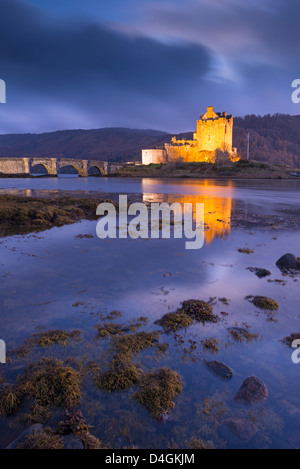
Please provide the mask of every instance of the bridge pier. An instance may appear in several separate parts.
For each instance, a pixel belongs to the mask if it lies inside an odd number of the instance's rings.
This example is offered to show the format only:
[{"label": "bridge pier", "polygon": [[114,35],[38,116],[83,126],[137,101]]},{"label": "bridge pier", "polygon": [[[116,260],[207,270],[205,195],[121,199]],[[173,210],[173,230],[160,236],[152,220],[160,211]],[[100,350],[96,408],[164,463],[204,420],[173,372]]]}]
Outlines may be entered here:
[{"label": "bridge pier", "polygon": [[10,158],[0,158],[0,174],[9,175],[14,174],[19,176],[24,175],[29,175],[30,173],[30,169],[29,158],[22,158],[16,157]]}]

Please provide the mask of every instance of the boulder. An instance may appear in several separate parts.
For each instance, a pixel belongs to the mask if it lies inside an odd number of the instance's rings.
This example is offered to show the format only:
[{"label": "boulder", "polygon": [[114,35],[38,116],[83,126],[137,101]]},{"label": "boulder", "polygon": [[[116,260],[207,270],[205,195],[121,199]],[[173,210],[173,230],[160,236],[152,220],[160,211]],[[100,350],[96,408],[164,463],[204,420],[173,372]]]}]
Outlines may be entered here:
[{"label": "boulder", "polygon": [[7,449],[16,449],[17,447],[18,446],[23,443],[26,437],[27,436],[32,434],[35,432],[41,431],[43,429],[43,425],[39,424],[33,424],[16,437],[6,448]]},{"label": "boulder", "polygon": [[258,429],[255,424],[251,421],[246,419],[236,417],[232,417],[224,420],[224,423],[231,432],[237,437],[241,440],[247,441],[249,440],[257,433]]},{"label": "boulder", "polygon": [[278,267],[282,270],[300,269],[300,259],[294,255],[290,253],[287,253],[279,258],[276,263],[277,267]]},{"label": "boulder", "polygon": [[266,385],[261,380],[254,376],[250,376],[244,380],[241,386],[237,392],[234,398],[236,402],[240,402],[250,404],[261,402],[266,399],[268,395],[268,391]]}]

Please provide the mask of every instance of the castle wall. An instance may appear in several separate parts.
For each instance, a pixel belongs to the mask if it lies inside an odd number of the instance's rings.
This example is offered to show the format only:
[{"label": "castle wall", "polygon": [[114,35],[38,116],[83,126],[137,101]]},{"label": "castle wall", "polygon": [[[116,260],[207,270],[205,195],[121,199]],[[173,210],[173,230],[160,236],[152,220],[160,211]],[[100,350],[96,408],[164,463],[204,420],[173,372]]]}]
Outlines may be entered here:
[{"label": "castle wall", "polygon": [[144,149],[146,150],[142,150],[142,164],[147,165],[152,163],[153,164],[167,163],[167,154],[166,150],[162,149]]},{"label": "castle wall", "polygon": [[175,162],[179,161],[186,162],[212,162],[214,159],[214,152],[204,151],[199,151],[198,146],[193,143],[188,145],[188,143],[184,145],[178,145],[178,146],[170,144],[166,144],[165,147],[166,147],[167,159],[170,162]]},{"label": "castle wall", "polygon": [[196,138],[198,142],[198,147],[199,151],[215,151],[218,147],[223,151],[227,150],[228,152],[232,152],[232,121],[222,117],[222,118],[202,120],[202,119],[197,121],[197,130],[195,134]]}]

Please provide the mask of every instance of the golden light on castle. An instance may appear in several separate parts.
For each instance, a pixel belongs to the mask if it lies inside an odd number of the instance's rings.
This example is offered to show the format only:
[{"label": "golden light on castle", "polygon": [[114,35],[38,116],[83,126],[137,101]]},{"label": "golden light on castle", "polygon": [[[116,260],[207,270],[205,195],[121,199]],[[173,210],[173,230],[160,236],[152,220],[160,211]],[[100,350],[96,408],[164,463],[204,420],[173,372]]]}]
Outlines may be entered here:
[{"label": "golden light on castle", "polygon": [[148,149],[142,150],[142,163],[146,165],[153,163],[157,163],[175,162],[179,161],[184,162],[204,162],[215,163],[215,158],[216,150],[227,152],[231,161],[235,161],[239,159],[237,155],[237,149],[232,147],[233,117],[225,112],[221,113],[215,113],[212,106],[207,108],[206,114],[201,114],[200,118],[197,122],[196,130],[193,135],[193,140],[188,140],[184,139],[178,140],[173,136],[171,143],[165,143],[164,148]]}]

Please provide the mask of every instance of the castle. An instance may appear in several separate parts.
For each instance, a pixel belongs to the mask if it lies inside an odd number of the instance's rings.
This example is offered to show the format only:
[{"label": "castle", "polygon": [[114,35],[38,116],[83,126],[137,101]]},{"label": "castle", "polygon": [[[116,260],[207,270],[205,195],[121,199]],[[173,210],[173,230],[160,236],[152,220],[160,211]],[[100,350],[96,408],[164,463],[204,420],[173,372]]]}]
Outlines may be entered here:
[{"label": "castle", "polygon": [[193,140],[185,140],[187,139],[178,140],[173,136],[171,143],[165,143],[164,148],[148,149],[142,150],[142,162],[145,166],[151,163],[161,163],[181,161],[184,162],[215,162],[215,151],[219,149],[224,152],[228,152],[229,156],[232,161],[238,160],[237,153],[237,149],[232,147],[233,116],[229,115],[225,112],[221,113],[215,113],[212,106],[207,108],[206,114],[201,114],[200,118],[197,122],[197,128],[193,135]]}]

